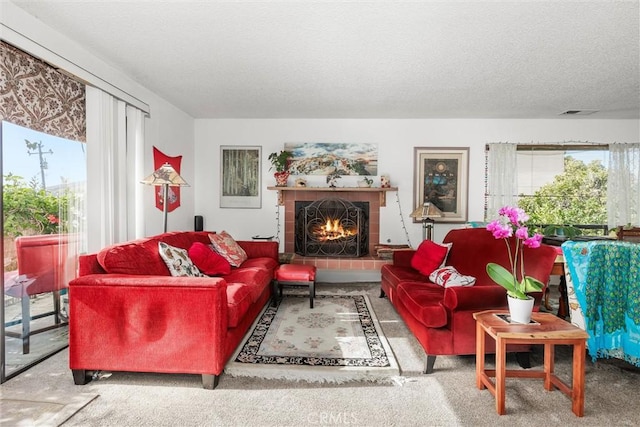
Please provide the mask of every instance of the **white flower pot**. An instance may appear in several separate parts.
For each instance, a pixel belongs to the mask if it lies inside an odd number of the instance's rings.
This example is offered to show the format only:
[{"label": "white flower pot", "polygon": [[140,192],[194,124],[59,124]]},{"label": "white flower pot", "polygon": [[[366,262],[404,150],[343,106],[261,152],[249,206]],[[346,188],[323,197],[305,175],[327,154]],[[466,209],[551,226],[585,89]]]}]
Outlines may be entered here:
[{"label": "white flower pot", "polygon": [[524,300],[512,297],[508,295],[507,297],[510,315],[511,323],[517,323],[526,324],[530,323],[532,313],[535,301],[533,297],[529,296],[528,295],[528,299]]}]

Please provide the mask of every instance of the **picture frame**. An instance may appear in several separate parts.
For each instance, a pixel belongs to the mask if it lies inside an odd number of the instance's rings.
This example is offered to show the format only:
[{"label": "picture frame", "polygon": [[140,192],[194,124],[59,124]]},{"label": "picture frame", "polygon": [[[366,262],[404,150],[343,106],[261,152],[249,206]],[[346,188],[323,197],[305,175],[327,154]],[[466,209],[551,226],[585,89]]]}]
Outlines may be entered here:
[{"label": "picture frame", "polygon": [[[414,147],[414,209],[426,202],[432,203],[443,212],[443,217],[432,218],[435,222],[450,223],[459,223],[467,221],[468,213],[468,191],[469,147]],[[414,223],[422,220],[414,218]]]},{"label": "picture frame", "polygon": [[257,209],[261,208],[261,170],[262,158],[261,154],[262,146],[230,146],[222,145],[220,149],[220,208],[252,208]]}]

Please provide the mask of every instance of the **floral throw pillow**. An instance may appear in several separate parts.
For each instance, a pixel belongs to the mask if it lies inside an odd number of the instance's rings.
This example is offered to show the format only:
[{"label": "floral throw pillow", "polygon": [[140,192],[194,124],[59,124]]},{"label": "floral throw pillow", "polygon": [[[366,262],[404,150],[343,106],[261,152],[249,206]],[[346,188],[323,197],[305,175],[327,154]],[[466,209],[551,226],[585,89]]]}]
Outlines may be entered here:
[{"label": "floral throw pillow", "polygon": [[205,277],[193,263],[189,257],[187,250],[175,247],[162,242],[158,242],[159,250],[159,254],[167,266],[172,276],[177,277]]},{"label": "floral throw pillow", "polygon": [[221,233],[209,234],[209,238],[215,250],[231,264],[231,266],[238,267],[249,258],[246,253],[240,246],[226,231],[222,231]]}]

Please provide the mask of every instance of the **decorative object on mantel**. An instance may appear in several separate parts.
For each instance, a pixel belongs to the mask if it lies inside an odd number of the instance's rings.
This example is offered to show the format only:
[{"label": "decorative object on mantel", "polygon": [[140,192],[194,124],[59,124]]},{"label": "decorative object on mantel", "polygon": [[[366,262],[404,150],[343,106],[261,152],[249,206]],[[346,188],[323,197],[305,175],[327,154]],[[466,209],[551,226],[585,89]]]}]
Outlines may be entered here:
[{"label": "decorative object on mantel", "polygon": [[380,180],[380,184],[381,188],[388,188],[391,186],[390,183],[390,179],[389,175],[381,175]]},{"label": "decorative object on mantel", "polygon": [[295,181],[295,187],[307,187],[307,181],[303,178],[297,178]]},{"label": "decorative object on mantel", "polygon": [[371,187],[373,182],[373,180],[365,176],[363,179],[358,181],[358,186],[361,187]]},{"label": "decorative object on mantel", "polygon": [[336,173],[332,173],[332,174],[327,175],[326,181],[329,186],[329,187],[334,188],[337,186],[337,180],[341,178],[341,176],[340,175]]},{"label": "decorative object on mantel", "polygon": [[[544,284],[532,277],[524,275],[524,246],[531,248],[539,248],[543,235],[536,233],[529,237],[528,229],[525,224],[529,217],[522,208],[506,206],[499,210],[499,218],[489,223],[486,228],[497,239],[504,239],[507,249],[511,266],[511,272],[500,265],[493,263],[488,263],[485,269],[492,280],[507,290],[507,295],[511,320],[514,323],[529,324],[535,300],[527,293],[543,290]],[[515,245],[512,250],[513,237],[515,234]],[[521,281],[517,282],[520,276]]]},{"label": "decorative object on mantel", "polygon": [[272,166],[270,170],[275,168],[276,172],[274,174],[276,181],[276,186],[280,187],[284,186],[285,188],[287,185],[287,181],[290,174],[289,169],[291,158],[293,157],[293,153],[291,151],[283,150],[279,152],[274,152],[269,155],[268,158],[271,162]]},{"label": "decorative object on mantel", "polygon": [[417,219],[421,221],[423,226],[423,233],[422,240],[432,240],[432,233],[435,221],[434,222],[433,218],[438,218],[443,216],[443,213],[434,204],[426,202],[416,208],[410,215],[411,218]]}]

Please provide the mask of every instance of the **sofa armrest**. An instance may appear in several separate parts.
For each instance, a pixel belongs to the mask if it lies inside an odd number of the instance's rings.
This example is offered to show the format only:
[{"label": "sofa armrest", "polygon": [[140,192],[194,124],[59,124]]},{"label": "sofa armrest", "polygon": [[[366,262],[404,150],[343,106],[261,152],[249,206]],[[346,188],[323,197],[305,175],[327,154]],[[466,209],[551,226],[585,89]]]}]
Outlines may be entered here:
[{"label": "sofa armrest", "polygon": [[279,260],[279,243],[275,241],[237,241],[237,242],[247,254],[248,258],[257,258],[266,257],[271,258],[278,262]]},{"label": "sofa armrest", "polygon": [[[226,281],[221,278],[212,278],[109,274],[94,274],[77,278],[70,282],[69,293],[70,314],[69,319],[69,364],[71,369],[97,369],[139,371],[168,372],[219,374],[224,369],[228,320]],[[184,357],[188,355],[200,357]]]},{"label": "sofa armrest", "polygon": [[482,310],[506,307],[507,305],[506,290],[498,285],[476,285],[468,287],[451,287],[445,289],[444,298],[444,307],[451,311],[472,310]]},{"label": "sofa armrest", "polygon": [[399,250],[393,252],[393,263],[395,266],[412,268],[411,264],[411,260],[416,250]]}]

